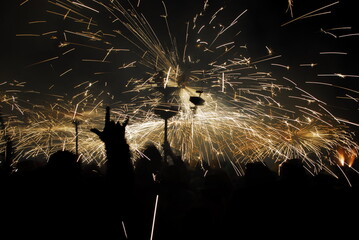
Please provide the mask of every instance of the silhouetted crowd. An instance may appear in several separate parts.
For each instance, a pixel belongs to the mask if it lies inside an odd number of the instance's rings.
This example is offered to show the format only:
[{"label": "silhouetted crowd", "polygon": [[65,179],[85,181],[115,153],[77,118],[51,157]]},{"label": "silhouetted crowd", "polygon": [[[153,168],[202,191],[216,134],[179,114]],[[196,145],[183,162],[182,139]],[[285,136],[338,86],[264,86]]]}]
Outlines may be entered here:
[{"label": "silhouetted crowd", "polygon": [[258,239],[262,238],[279,239],[300,239],[336,237],[346,239],[357,234],[358,214],[358,173],[355,168],[344,167],[340,169],[335,167],[312,175],[306,169],[301,159],[293,159],[283,162],[275,172],[263,162],[248,163],[244,167],[244,175],[237,175],[229,163],[223,163],[221,168],[210,166],[202,161],[192,166],[173,153],[168,143],[163,146],[165,154],[172,161],[165,161],[159,149],[154,145],[149,143],[143,153],[143,157],[132,163],[130,149],[126,141],[125,130],[128,120],[122,123],[110,121],[110,109],[107,107],[104,130],[91,129],[105,144],[107,159],[105,166],[98,166],[93,163],[82,163],[80,157],[69,151],[59,151],[51,155],[45,164],[28,160],[18,162],[16,168],[2,164],[0,175],[0,239],[134,239],[138,240],[217,239]]}]

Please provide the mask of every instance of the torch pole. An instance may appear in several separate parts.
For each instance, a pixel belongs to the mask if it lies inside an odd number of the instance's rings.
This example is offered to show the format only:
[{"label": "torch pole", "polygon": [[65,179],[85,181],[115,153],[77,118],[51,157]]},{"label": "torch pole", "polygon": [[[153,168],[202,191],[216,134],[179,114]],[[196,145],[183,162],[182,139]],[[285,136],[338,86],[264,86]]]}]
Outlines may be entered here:
[{"label": "torch pole", "polygon": [[[168,139],[167,141],[168,126],[168,120],[166,117],[165,121],[164,132],[164,146],[166,146],[167,146],[167,143]],[[164,162],[167,163],[167,151],[166,147],[165,147],[164,152]]]},{"label": "torch pole", "polygon": [[73,120],[75,121],[73,122],[75,126],[75,148],[76,154],[77,156],[79,152],[78,149],[78,144],[79,146],[78,142],[79,140],[78,125],[81,123],[77,120]]}]

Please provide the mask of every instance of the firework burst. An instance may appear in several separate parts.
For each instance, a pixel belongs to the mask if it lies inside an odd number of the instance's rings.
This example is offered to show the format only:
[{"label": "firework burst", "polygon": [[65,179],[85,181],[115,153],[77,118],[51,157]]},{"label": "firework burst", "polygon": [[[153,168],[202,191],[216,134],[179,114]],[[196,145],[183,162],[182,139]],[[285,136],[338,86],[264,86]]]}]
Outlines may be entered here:
[{"label": "firework burst", "polygon": [[[121,81],[121,97],[114,91],[109,90],[111,83],[88,80],[74,86],[79,92],[67,100],[63,98],[39,109],[28,110],[22,124],[18,124],[13,134],[23,156],[49,155],[59,149],[76,149],[75,138],[79,138],[79,151],[85,160],[102,163],[105,156],[102,145],[88,129],[102,124],[102,108],[104,104],[112,106],[113,114],[119,119],[129,116],[131,120],[127,130],[127,136],[134,153],[134,159],[139,156],[146,143],[153,142],[160,148],[164,140],[163,120],[155,111],[164,107],[174,111],[168,123],[168,138],[170,145],[179,151],[184,159],[189,162],[204,161],[219,166],[228,162],[241,174],[237,165],[252,161],[263,161],[269,158],[273,161],[281,161],[292,158],[302,158],[311,172],[317,172],[333,161],[329,156],[339,147],[352,156],[357,156],[358,146],[348,125],[353,123],[335,116],[329,111],[326,103],[302,88],[294,81],[285,76],[262,70],[276,68],[287,72],[291,67],[279,62],[283,55],[277,55],[267,46],[265,56],[254,59],[248,55],[247,45],[239,43],[240,30],[237,25],[245,20],[248,9],[244,9],[223,23],[217,19],[226,11],[225,7],[214,8],[205,0],[200,11],[184,24],[184,37],[179,36],[173,29],[165,2],[161,3],[163,25],[167,35],[158,35],[153,25],[140,10],[141,2],[135,6],[129,1],[48,1],[50,8],[46,11],[66,25],[63,29],[47,31],[35,36],[56,41],[60,54],[31,64],[31,66],[53,63],[74,54],[95,51],[100,53],[100,58],[81,57],[80,61],[84,64],[108,65],[111,71],[93,71],[94,76],[101,76],[111,73],[137,70],[133,76]],[[301,19],[327,14],[326,10],[337,5],[337,1],[284,23],[283,27]],[[64,78],[75,70],[71,67],[60,71],[59,77]],[[73,124],[75,120],[80,122],[77,137]],[[293,1],[288,1],[288,9],[293,16]],[[201,104],[194,104],[190,97],[202,100]],[[299,65],[303,67],[316,67],[316,63]],[[131,60],[119,63],[122,55]],[[322,30],[326,35],[336,30]],[[353,95],[357,90],[348,89]],[[167,97],[166,91],[172,92]]]}]

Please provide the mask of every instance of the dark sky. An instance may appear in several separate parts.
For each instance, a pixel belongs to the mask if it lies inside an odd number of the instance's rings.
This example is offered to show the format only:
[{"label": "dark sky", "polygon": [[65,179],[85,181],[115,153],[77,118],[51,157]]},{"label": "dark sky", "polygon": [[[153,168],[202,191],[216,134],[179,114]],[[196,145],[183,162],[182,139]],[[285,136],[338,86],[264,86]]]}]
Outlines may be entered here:
[{"label": "dark sky", "polygon": [[[289,3],[285,0],[268,1],[264,0],[229,0],[225,1],[209,1],[211,12],[224,5],[224,11],[217,16],[225,25],[231,22],[237,15],[246,9],[249,10],[240,20],[233,32],[228,33],[229,37],[239,30],[240,34],[232,39],[240,45],[247,44],[247,55],[254,59],[258,59],[267,54],[266,46],[270,47],[275,54],[282,55],[281,59],[274,62],[292,66],[286,77],[294,80],[331,104],[338,113],[357,122],[358,105],[354,100],[337,100],[336,95],[345,95],[345,91],[326,87],[305,84],[306,81],[314,81],[321,80],[316,74],[331,73],[341,73],[351,75],[359,75],[359,65],[357,59],[359,53],[357,45],[359,36],[338,39],[323,33],[319,29],[352,26],[351,30],[332,31],[340,35],[346,33],[358,33],[358,13],[351,0],[344,0],[332,7],[326,9],[320,12],[332,11],[330,14],[299,20],[282,27],[280,25],[293,19],[287,9]],[[0,74],[1,82],[15,80],[27,82],[29,88],[41,91],[48,91],[49,86],[56,84],[52,91],[59,94],[69,92],[75,83],[87,80],[105,82],[112,82],[110,87],[121,89],[123,81],[117,80],[129,77],[137,71],[131,69],[126,72],[115,71],[104,76],[94,76],[93,71],[111,71],[111,67],[96,65],[84,65],[81,59],[86,57],[91,58],[101,58],[104,53],[83,49],[77,54],[54,61],[30,67],[28,66],[42,60],[61,55],[63,49],[58,49],[59,39],[53,40],[43,37],[16,37],[15,34],[30,33],[42,33],[48,31],[69,29],[68,23],[59,18],[47,13],[46,10],[53,7],[45,0],[31,0],[21,6],[22,0],[2,1],[0,20],[1,25],[2,47],[0,67]],[[204,1],[182,0],[166,1],[171,30],[179,42],[184,38],[185,23],[201,10]],[[145,15],[154,27],[159,37],[165,39],[167,35],[163,19],[159,16],[164,13],[161,0],[141,0],[140,9]],[[332,0],[304,1],[294,1],[293,12],[295,18],[324,6],[336,2]],[[359,78],[330,79],[331,83],[357,90]],[[323,55],[319,53],[328,51],[348,52],[347,55]],[[132,57],[124,54],[113,60],[119,62],[116,66]],[[273,66],[269,69],[268,64],[262,70],[271,72],[284,71]],[[318,63],[318,67],[312,68],[299,67],[304,63]],[[58,76],[69,68],[74,70],[64,78]],[[29,24],[30,21],[46,20],[47,24]],[[352,96],[358,98],[358,94],[351,92]]]}]

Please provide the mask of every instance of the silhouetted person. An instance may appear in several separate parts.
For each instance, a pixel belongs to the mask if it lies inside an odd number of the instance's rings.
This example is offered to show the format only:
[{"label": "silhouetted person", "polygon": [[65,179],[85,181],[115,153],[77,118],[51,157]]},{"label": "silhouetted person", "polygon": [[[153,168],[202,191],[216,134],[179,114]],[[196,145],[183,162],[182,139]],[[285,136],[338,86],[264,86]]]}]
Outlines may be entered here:
[{"label": "silhouetted person", "polygon": [[66,150],[62,151],[63,150],[55,152],[51,155],[48,162],[46,167],[49,175],[52,179],[62,181],[71,181],[80,178],[81,165],[79,159],[79,157],[75,154],[69,151]]},{"label": "silhouetted person", "polygon": [[7,134],[6,133],[6,127],[3,120],[1,113],[0,116],[0,128],[4,134],[2,137],[4,142],[5,142],[4,147],[4,152],[1,153],[0,157],[3,157],[3,159],[0,158],[0,181],[2,177],[6,177],[10,175],[14,169],[13,165],[14,157],[14,153],[15,151],[11,137]]},{"label": "silhouetted person", "polygon": [[264,238],[262,237],[269,238],[274,230],[277,228],[276,223],[276,216],[278,209],[278,199],[275,190],[274,192],[277,179],[277,175],[273,172],[262,162],[249,162],[244,167],[244,175],[238,178],[236,182],[236,186],[229,204],[227,214],[225,220],[226,221],[224,233],[227,234],[225,239],[231,239],[231,236],[235,236],[239,234],[245,236],[250,236],[255,239]]},{"label": "silhouetted person", "polygon": [[135,196],[133,209],[131,211],[132,220],[133,220],[132,224],[134,227],[134,231],[131,232],[132,239],[145,239],[149,238],[151,230],[156,195],[159,194],[160,189],[162,165],[163,165],[161,153],[153,143],[148,143],[145,147],[141,156],[136,160],[135,165]]},{"label": "silhouetted person", "polygon": [[98,135],[98,136],[103,143],[104,141],[107,159],[106,164],[106,176],[110,182],[120,185],[125,188],[132,187],[134,179],[134,174],[133,163],[132,163],[130,150],[125,135],[125,130],[129,120],[128,118],[122,123],[118,122],[116,123],[110,119],[110,109],[108,106],[106,109],[105,121],[105,125],[103,131],[96,129],[91,129],[91,131]]},{"label": "silhouetted person", "polygon": [[162,158],[161,154],[157,148],[154,144],[151,143],[146,146],[142,156],[136,160],[135,167],[136,184],[140,185],[150,185],[154,184],[155,181],[160,181],[160,176],[159,176],[162,166]]},{"label": "silhouetted person", "polygon": [[120,239],[125,237],[124,231],[121,227],[123,222],[128,223],[128,219],[130,214],[130,206],[132,202],[134,182],[134,171],[130,149],[125,136],[126,128],[129,120],[128,118],[122,123],[110,120],[110,109],[108,106],[106,110],[104,127],[102,131],[95,129],[90,129],[98,136],[105,146],[107,160],[106,163],[105,179],[107,192],[105,197],[107,197],[107,205],[106,207],[108,212],[107,227],[107,231],[104,232],[109,239]]},{"label": "silhouetted person", "polygon": [[246,188],[260,188],[263,190],[268,190],[270,189],[267,189],[272,187],[276,180],[276,174],[269,169],[264,163],[260,162],[250,162],[252,163],[247,163],[245,167],[245,171],[243,179]]}]

